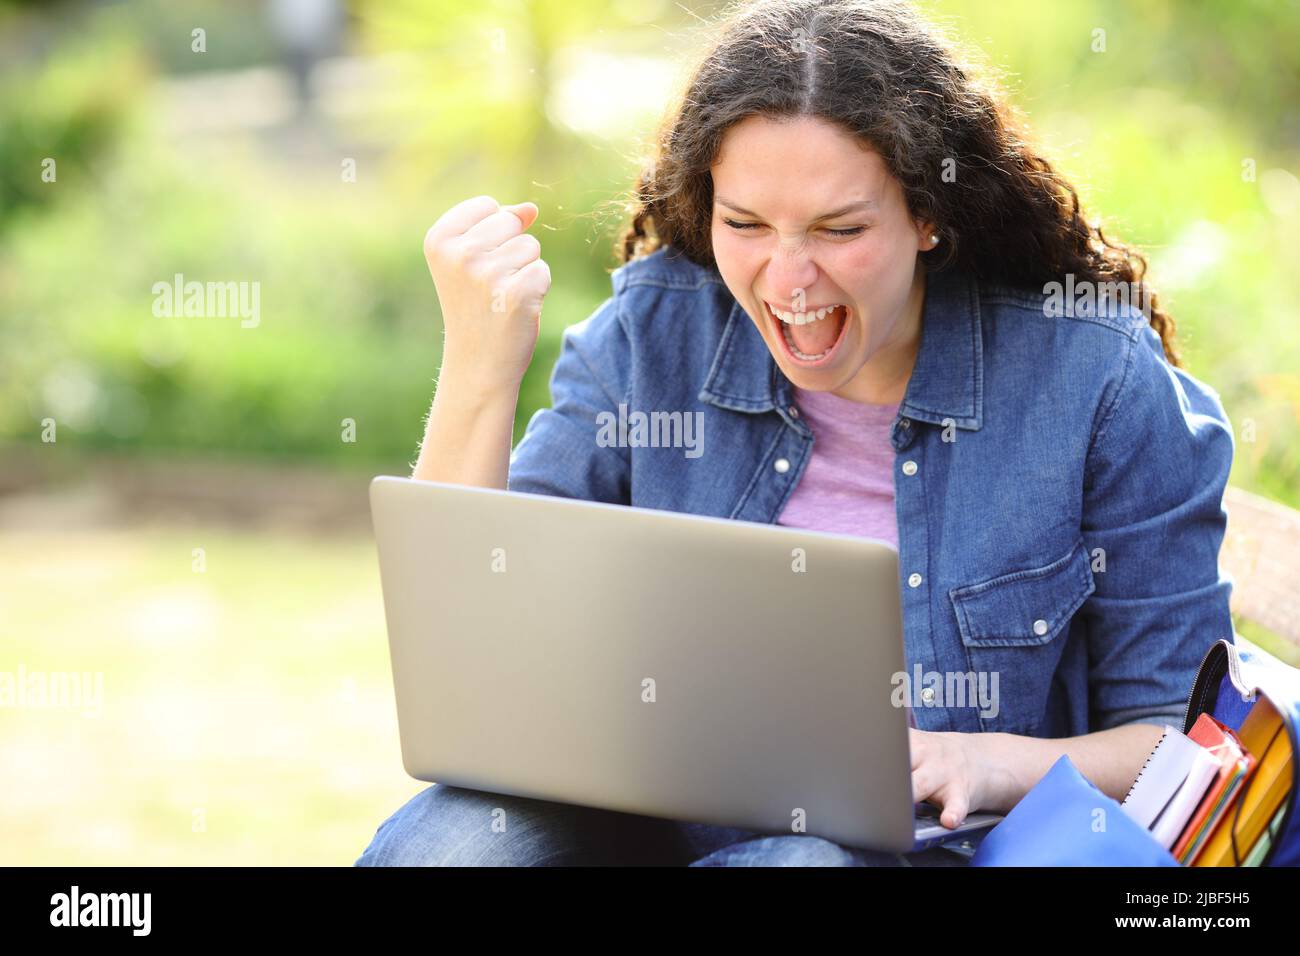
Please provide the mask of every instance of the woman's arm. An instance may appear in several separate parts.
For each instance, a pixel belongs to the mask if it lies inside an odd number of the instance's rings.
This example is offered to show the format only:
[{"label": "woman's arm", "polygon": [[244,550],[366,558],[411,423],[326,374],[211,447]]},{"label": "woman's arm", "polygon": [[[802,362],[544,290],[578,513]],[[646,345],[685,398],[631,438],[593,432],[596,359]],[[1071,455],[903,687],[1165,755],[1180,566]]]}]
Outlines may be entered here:
[{"label": "woman's arm", "polygon": [[1095,591],[1081,609],[1087,641],[1089,733],[1067,738],[1042,738],[1001,733],[929,733],[913,730],[913,796],[942,805],[944,824],[955,827],[972,808],[1009,812],[1063,754],[1105,794],[1121,801],[1161,734],[1161,722],[1180,727],[1186,699],[1206,650],[1216,640],[1234,635],[1229,608],[1230,584],[1217,565],[1226,522],[1222,501],[1233,457],[1232,431],[1216,391],[1165,362],[1158,335],[1140,320],[1089,451],[1083,494],[1082,532],[1094,564]]},{"label": "woman's arm", "polygon": [[1084,777],[1113,799],[1121,802],[1162,733],[1162,727],[1151,723],[1133,723],[1070,738],[1040,738],[996,732],[964,733],[911,730],[913,800],[926,800],[942,808],[941,822],[950,828],[958,826],[970,811],[979,810],[1007,813],[1035,786],[1062,755],[1066,755]]},{"label": "woman's arm", "polygon": [[502,206],[489,196],[478,196],[459,203],[443,214],[425,236],[424,251],[443,315],[444,343],[441,372],[412,478],[505,490],[519,388],[534,351],[539,331],[542,301],[550,285],[549,267],[540,257],[540,243],[524,231],[536,220],[538,209],[531,203]]},{"label": "woman's arm", "polygon": [[454,372],[440,376],[428,419],[424,437],[412,477],[417,479],[488,488],[506,489],[518,388],[482,388],[458,381]]},{"label": "woman's arm", "polygon": [[1231,426],[1216,391],[1166,361],[1156,332],[1142,319],[1136,326],[1118,382],[1108,389],[1113,398],[1102,410],[1087,458],[1082,496],[1081,532],[1093,562],[1094,592],[1080,608],[1088,660],[1088,730],[1096,732],[1125,726],[1140,720],[1179,723],[1195,676],[1209,646],[1234,634],[1229,605],[1231,583],[1218,564],[1227,518],[1222,502],[1234,454]]},{"label": "woman's arm", "polygon": [[997,770],[988,774],[989,790],[981,804],[981,808],[1001,813],[1009,812],[1046,774],[1062,755],[1066,755],[1083,776],[1116,801],[1122,801],[1163,732],[1160,726],[1140,722],[1071,738],[1046,739],[1002,733],[983,733],[967,735],[990,767]]}]

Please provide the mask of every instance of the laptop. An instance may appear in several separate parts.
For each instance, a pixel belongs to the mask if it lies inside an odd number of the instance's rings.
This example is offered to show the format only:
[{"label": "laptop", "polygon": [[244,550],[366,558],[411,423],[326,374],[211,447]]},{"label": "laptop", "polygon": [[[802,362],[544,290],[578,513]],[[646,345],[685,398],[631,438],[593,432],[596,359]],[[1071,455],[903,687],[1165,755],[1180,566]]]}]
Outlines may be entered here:
[{"label": "laptop", "polygon": [[1002,817],[972,812],[958,829],[945,828],[931,804],[911,802],[908,708],[895,705],[897,676],[905,671],[897,552],[887,541],[553,496],[378,476],[370,487],[404,769],[417,780],[773,834],[810,833],[850,846],[904,853],[977,835]]}]

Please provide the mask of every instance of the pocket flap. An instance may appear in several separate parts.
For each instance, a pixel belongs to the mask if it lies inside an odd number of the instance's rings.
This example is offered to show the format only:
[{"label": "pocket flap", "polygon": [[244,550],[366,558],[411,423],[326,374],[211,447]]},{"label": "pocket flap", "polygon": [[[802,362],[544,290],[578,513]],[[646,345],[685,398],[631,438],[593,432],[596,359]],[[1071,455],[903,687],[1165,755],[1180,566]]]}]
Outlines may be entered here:
[{"label": "pocket flap", "polygon": [[1066,555],[1042,567],[1012,572],[978,583],[950,589],[949,594],[954,606],[963,643],[967,645],[996,646],[1039,645],[1052,641],[1096,587],[1084,543],[1081,538]]}]

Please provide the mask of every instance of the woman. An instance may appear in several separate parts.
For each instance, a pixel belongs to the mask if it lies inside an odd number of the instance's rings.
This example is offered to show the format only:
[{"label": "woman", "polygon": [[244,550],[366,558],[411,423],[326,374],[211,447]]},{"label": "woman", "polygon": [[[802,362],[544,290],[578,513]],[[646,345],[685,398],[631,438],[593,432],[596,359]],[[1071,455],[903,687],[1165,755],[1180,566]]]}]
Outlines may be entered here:
[{"label": "woman", "polygon": [[[725,20],[660,134],[657,157],[642,176],[611,299],[566,334],[552,381],[554,407],[537,412],[512,455],[509,441],[520,379],[532,356],[549,272],[528,229],[538,208],[477,197],[450,209],[430,231],[425,248],[447,327],[444,362],[415,477],[868,535],[897,543],[908,663],[919,679],[910,690],[914,797],[937,805],[950,828],[976,808],[1007,812],[1063,753],[1106,794],[1121,800],[1166,723],[1179,725],[1194,673],[1210,643],[1233,632],[1217,557],[1227,518],[1221,504],[1233,453],[1232,434],[1217,394],[1181,369],[1171,321],[1142,281],[1146,260],[1083,219],[1075,191],[1018,136],[1007,107],[966,76],[947,46],[906,5],[855,0],[769,0],[740,7]],[[944,847],[902,856],[861,851],[807,835],[769,836],[434,786],[417,795],[383,824],[359,863],[522,863],[627,862],[858,865],[965,862]],[[597,419],[626,408],[703,413],[705,454],[597,442]],[[492,831],[494,807],[516,820],[512,836]],[[994,692],[964,697],[962,679],[973,675]]]}]

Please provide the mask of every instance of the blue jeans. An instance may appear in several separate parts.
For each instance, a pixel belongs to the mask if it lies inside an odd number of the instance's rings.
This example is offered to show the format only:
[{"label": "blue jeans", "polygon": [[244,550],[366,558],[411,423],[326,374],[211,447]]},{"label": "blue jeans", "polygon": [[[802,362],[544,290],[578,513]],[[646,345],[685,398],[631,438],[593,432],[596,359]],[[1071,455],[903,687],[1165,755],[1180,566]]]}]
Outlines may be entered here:
[{"label": "blue jeans", "polygon": [[379,826],[372,840],[354,866],[544,866],[607,865],[720,866],[965,866],[973,850],[955,845],[902,854],[851,848],[808,834],[772,835],[741,829],[675,821],[620,812],[434,784],[415,795]]}]

